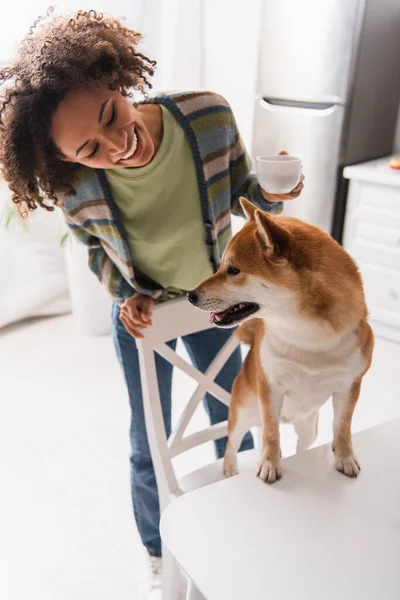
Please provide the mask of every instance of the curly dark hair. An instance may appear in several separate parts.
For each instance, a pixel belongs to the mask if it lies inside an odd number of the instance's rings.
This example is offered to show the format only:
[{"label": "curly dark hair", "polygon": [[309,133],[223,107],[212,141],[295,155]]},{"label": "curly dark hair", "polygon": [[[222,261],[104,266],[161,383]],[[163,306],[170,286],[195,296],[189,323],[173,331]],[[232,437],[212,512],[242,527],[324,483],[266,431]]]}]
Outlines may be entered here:
[{"label": "curly dark hair", "polygon": [[7,181],[12,192],[12,199],[23,216],[39,206],[51,211],[59,202],[57,194],[70,195],[74,193],[74,180],[80,165],[62,161],[59,152],[50,137],[50,123],[57,106],[69,90],[101,85],[120,92],[123,96],[132,96],[132,88],[146,94],[146,89],[152,87],[149,78],[153,75],[156,62],[136,50],[142,34],[123,26],[119,20],[93,11],[79,11],[70,18],[55,16],[51,8],[45,17],[37,19],[20,45],[16,58],[11,66],[0,69],[0,85],[6,86],[0,97],[0,159],[2,176]]}]

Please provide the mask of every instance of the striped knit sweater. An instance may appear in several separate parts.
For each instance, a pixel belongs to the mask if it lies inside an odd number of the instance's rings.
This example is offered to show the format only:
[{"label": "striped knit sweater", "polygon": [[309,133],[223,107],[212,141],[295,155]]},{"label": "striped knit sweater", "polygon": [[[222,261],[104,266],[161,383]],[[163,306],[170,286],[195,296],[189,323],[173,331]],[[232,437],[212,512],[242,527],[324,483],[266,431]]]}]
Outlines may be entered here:
[{"label": "striped knit sweater", "polygon": [[[172,112],[187,135],[195,164],[207,244],[214,269],[218,268],[223,253],[231,236],[231,213],[242,215],[239,199],[243,195],[265,211],[277,213],[282,211],[282,203],[269,203],[263,199],[255,175],[250,173],[250,161],[238,131],[234,116],[226,100],[220,96],[209,92],[183,92],[171,94],[165,94],[149,98],[144,102],[161,104]],[[89,267],[107,289],[116,303],[121,304],[136,291],[150,295],[156,300],[162,297],[163,291],[159,285],[138,271],[132,263],[127,238],[116,203],[112,197],[104,171],[82,167],[75,187],[76,195],[61,198],[61,204],[67,224],[74,235],[87,246]]]}]

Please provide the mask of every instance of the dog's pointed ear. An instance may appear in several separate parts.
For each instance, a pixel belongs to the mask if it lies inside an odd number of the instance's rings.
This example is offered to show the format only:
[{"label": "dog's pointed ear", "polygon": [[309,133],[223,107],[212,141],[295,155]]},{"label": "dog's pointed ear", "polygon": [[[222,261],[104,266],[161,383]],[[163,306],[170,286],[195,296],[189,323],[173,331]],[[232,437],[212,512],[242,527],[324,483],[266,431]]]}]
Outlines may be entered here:
[{"label": "dog's pointed ear", "polygon": [[257,208],[254,218],[258,228],[258,233],[261,243],[265,246],[268,255],[278,257],[288,256],[291,245],[291,234],[285,228],[281,226],[274,220]]},{"label": "dog's pointed ear", "polygon": [[240,197],[239,201],[245,215],[249,221],[254,221],[255,219],[254,214],[255,216],[256,206],[244,197]]}]

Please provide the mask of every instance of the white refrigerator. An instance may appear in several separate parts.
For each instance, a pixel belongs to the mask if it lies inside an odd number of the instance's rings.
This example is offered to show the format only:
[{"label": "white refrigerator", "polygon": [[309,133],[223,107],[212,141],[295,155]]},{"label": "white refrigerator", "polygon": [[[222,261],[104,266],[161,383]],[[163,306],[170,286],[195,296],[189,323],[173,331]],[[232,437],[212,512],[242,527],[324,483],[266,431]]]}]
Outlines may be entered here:
[{"label": "white refrigerator", "polygon": [[400,0],[263,0],[260,47],[258,65],[257,95],[255,101],[252,153],[253,162],[258,155],[274,154],[283,149],[303,159],[303,170],[306,177],[304,191],[300,199],[285,204],[285,213],[320,226],[341,241],[347,189],[342,173],[343,168],[347,165],[390,154],[393,146],[400,95]]}]

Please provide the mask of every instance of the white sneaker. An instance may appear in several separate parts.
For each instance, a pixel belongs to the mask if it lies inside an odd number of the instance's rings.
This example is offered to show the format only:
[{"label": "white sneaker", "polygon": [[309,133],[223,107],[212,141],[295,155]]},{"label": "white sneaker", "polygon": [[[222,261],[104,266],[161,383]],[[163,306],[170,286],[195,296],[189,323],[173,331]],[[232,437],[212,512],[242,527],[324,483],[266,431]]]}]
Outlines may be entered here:
[{"label": "white sneaker", "polygon": [[146,600],[162,600],[162,558],[148,555],[149,563],[149,568],[148,589],[146,597]]}]

